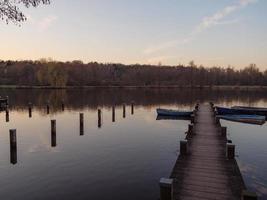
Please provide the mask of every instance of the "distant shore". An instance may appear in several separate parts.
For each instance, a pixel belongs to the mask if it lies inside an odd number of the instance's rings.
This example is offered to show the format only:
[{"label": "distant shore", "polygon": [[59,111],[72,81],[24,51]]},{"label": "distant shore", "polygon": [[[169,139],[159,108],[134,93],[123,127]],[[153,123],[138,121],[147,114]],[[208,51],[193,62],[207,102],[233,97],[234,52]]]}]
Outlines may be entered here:
[{"label": "distant shore", "polygon": [[226,90],[267,90],[267,86],[235,86],[237,85],[232,86],[224,85],[205,86],[201,86],[197,85],[195,86],[167,85],[154,85],[134,86],[122,86],[112,85],[92,86],[62,86],[58,87],[52,86],[38,86],[18,85],[0,85],[0,89],[91,89],[98,88],[109,89],[113,88],[134,89],[205,89]]}]

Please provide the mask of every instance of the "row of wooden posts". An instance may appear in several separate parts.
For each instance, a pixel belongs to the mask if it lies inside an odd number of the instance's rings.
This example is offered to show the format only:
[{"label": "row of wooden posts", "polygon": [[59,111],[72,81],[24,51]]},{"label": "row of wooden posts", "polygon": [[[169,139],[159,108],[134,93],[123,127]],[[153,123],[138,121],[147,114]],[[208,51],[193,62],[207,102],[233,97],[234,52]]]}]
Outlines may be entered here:
[{"label": "row of wooden posts", "polygon": [[[17,144],[16,129],[10,129],[10,163],[12,164],[16,164],[17,162]],[[52,120],[51,121],[51,147],[55,147],[57,146],[56,137],[56,120],[54,119]],[[79,113],[79,120],[80,134],[81,136],[84,135],[84,113]],[[97,110],[98,116],[98,128],[101,128],[102,124],[102,113],[101,109],[99,109]],[[115,122],[115,106],[112,106],[112,122]],[[126,116],[126,104],[123,104],[123,118],[127,117]],[[33,116],[32,115],[32,104],[29,104],[29,117]],[[131,105],[131,113],[133,116],[134,112],[134,102],[132,102]],[[9,122],[9,113],[8,108],[6,114],[6,118]],[[63,106],[62,104],[62,108],[64,108]],[[47,109],[48,110],[49,110],[48,106]]]},{"label": "row of wooden posts", "polygon": [[[221,136],[225,138],[226,138],[227,143],[226,144],[226,155],[225,155],[227,159],[231,160],[235,159],[235,145],[231,143],[233,142],[231,140],[227,139],[227,127],[222,127],[220,122],[220,118],[216,116],[216,110],[213,103],[211,102],[210,104],[213,110],[214,116],[214,122],[217,126],[221,128]],[[194,133],[194,124],[196,121],[195,115],[196,117],[199,106],[199,103],[197,103],[195,107],[194,113],[191,117],[191,124],[188,125],[188,130],[186,133],[187,135],[185,140],[181,140],[180,143],[180,155],[185,157],[188,153],[189,149],[188,141],[187,139],[191,137]],[[173,200],[173,179],[167,178],[161,178],[159,182],[160,190],[160,200]],[[255,200],[257,199],[257,195],[253,192],[243,191],[244,192],[240,195],[242,196],[242,200]]]},{"label": "row of wooden posts", "polygon": [[[32,112],[33,106],[31,102],[30,104],[29,102],[28,107],[29,118],[32,118]],[[6,122],[9,122],[9,107],[7,104],[6,109]],[[115,122],[115,106],[112,106],[112,122]],[[126,116],[126,104],[123,104],[123,118],[127,117]],[[46,113],[49,114],[50,114],[50,105],[51,104],[47,103],[46,108]],[[134,102],[131,102],[131,113],[133,116],[134,112]],[[102,110],[98,109],[98,118],[99,120],[97,121],[101,122],[101,111]],[[64,101],[62,101],[61,106],[62,111],[64,111],[65,110],[65,106]],[[100,128],[101,127],[101,123],[97,123],[100,124]]]}]

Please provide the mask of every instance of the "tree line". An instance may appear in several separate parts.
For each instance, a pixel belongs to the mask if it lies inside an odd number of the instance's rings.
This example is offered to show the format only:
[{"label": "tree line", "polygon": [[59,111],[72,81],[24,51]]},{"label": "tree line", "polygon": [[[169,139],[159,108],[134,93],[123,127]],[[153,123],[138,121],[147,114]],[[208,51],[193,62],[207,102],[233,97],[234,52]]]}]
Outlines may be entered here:
[{"label": "tree line", "polygon": [[227,86],[231,85],[244,86],[252,86],[256,85],[263,86],[267,86],[267,70],[261,72],[255,64],[251,64],[243,69],[238,70],[231,67],[226,68],[218,67],[213,67],[209,68],[195,65],[193,61],[186,66],[182,65],[174,66],[150,65],[143,65],[137,64],[129,65],[110,63],[99,63],[95,62],[85,63],[81,61],[63,62],[54,61],[50,59],[43,59],[36,61],[0,61],[0,85],[34,86],[62,87],[69,86],[193,86]]}]

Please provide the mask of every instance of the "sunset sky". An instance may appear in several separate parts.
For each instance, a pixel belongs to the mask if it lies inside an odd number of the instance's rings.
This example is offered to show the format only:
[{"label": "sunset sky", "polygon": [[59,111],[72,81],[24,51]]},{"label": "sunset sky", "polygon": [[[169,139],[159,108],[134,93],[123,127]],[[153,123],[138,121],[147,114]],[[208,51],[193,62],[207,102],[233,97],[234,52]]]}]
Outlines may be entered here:
[{"label": "sunset sky", "polygon": [[51,6],[41,6],[37,8],[23,9],[28,18],[27,22],[21,24],[21,27],[11,24],[7,25],[0,20],[0,59],[5,60],[10,59],[14,60],[37,59],[50,57],[59,61],[76,60],[106,62],[116,62],[128,64],[143,63],[156,64],[160,62],[169,65],[186,64],[193,59],[197,65],[202,64],[206,66],[219,65],[225,67],[229,65],[241,68],[255,62],[262,69],[267,69],[267,0],[52,0]]}]

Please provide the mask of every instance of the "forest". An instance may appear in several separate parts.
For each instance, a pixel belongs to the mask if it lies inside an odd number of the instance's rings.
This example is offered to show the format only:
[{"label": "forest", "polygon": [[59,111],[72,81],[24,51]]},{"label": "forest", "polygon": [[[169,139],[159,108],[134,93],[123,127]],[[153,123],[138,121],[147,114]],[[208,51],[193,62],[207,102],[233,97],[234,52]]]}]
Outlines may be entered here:
[{"label": "forest", "polygon": [[129,65],[110,63],[98,63],[96,62],[84,63],[78,60],[70,62],[60,62],[49,59],[41,59],[37,61],[0,61],[0,86],[36,86],[57,87],[57,88],[69,86],[160,86],[179,86],[183,87],[222,86],[267,86],[267,70],[261,72],[255,64],[251,64],[239,70],[235,69],[232,67],[225,68],[219,67],[213,67],[209,68],[202,66],[196,66],[192,60],[187,66],[182,65],[174,66],[152,65],[143,65],[137,64]]}]

